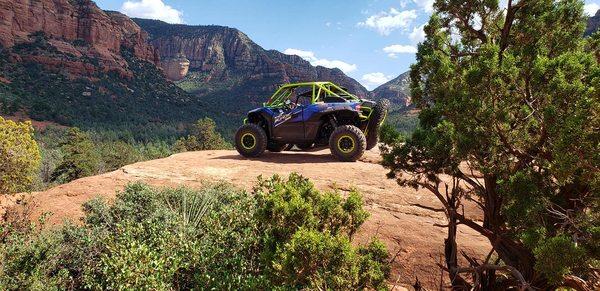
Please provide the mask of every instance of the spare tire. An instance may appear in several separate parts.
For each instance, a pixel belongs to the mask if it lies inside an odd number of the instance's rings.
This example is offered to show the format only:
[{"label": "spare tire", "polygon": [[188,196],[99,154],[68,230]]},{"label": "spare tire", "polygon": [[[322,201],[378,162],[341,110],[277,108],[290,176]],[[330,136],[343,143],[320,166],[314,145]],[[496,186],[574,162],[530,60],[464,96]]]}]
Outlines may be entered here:
[{"label": "spare tire", "polygon": [[374,107],[369,120],[366,133],[367,145],[366,149],[369,150],[375,147],[379,140],[379,134],[380,128],[384,121],[390,106],[390,103],[388,99],[381,99]]}]

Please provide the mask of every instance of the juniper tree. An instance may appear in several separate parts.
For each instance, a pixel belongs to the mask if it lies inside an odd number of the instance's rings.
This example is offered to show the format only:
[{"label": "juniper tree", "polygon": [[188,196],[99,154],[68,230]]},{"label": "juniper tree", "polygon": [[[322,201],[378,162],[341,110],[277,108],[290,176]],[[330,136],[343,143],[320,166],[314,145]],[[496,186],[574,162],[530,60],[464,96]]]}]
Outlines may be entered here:
[{"label": "juniper tree", "polygon": [[[600,253],[600,171],[600,101],[599,94],[600,70],[593,40],[583,38],[584,20],[582,1],[574,0],[509,1],[500,6],[497,0],[438,1],[434,3],[435,10],[425,28],[426,39],[419,45],[416,62],[411,69],[411,90],[413,99],[420,108],[420,126],[406,142],[389,147],[384,153],[384,163],[400,184],[426,188],[439,199],[448,220],[448,233],[445,243],[445,267],[454,288],[502,289],[514,286],[546,289],[564,285],[580,289],[597,288]],[[461,252],[456,236],[458,224],[470,228],[490,240],[491,250],[487,257],[470,257]],[[462,211],[465,204],[477,205],[483,212],[483,221],[479,222]],[[458,256],[464,256],[468,264],[459,264]]]},{"label": "juniper tree", "polygon": [[98,166],[100,162],[100,157],[97,149],[88,134],[75,127],[69,129],[64,139],[60,144],[60,148],[64,154],[63,160],[57,167],[52,174],[51,180],[63,183],[69,182],[73,180],[96,174],[98,171]]},{"label": "juniper tree", "polygon": [[41,157],[38,145],[34,139],[33,134],[34,130],[30,122],[14,122],[10,120],[5,120],[0,116],[0,195],[5,194],[10,194],[21,191],[29,190],[36,174],[39,169]]}]

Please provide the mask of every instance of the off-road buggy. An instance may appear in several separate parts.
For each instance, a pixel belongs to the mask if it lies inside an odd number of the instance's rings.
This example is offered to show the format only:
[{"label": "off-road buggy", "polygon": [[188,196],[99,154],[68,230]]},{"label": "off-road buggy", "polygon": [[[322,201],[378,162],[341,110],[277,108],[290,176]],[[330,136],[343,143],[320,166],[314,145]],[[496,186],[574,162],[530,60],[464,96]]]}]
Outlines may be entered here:
[{"label": "off-road buggy", "polygon": [[329,82],[308,82],[282,85],[263,106],[249,112],[242,126],[238,130],[235,136],[235,145],[238,152],[245,157],[258,157],[266,150],[273,152],[279,152],[290,148],[294,145],[302,150],[306,150],[316,147],[329,146],[333,155],[342,161],[355,161],[363,155],[364,151],[373,148],[378,142],[379,129],[387,113],[389,101],[385,99],[377,102],[361,99],[350,93],[346,89]]}]

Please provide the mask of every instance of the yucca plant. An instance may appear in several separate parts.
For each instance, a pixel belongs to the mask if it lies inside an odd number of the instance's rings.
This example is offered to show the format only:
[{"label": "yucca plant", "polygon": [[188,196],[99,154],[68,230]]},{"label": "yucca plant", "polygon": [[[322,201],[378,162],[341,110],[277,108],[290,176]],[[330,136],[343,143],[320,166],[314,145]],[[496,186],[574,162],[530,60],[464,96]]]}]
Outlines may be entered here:
[{"label": "yucca plant", "polygon": [[180,215],[184,226],[194,229],[198,228],[202,220],[213,204],[218,193],[218,188],[206,187],[200,190],[194,190],[187,188],[180,187],[174,191],[172,190],[162,192],[165,203],[170,210]]}]

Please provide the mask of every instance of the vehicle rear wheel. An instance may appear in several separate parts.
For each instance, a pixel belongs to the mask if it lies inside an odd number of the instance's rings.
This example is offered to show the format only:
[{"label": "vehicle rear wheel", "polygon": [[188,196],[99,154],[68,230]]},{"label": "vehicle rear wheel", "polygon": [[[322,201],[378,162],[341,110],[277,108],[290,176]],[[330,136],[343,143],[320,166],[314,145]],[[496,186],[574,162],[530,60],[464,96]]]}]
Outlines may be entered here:
[{"label": "vehicle rear wheel", "polygon": [[279,143],[269,142],[267,145],[267,150],[269,150],[271,152],[279,152],[283,151],[287,149],[289,145],[287,144],[283,144]]},{"label": "vehicle rear wheel", "polygon": [[301,144],[296,144],[297,147],[301,150],[308,150],[312,148],[313,147],[313,143],[299,143]]},{"label": "vehicle rear wheel", "polygon": [[349,162],[358,160],[363,155],[366,148],[366,138],[363,133],[358,127],[351,125],[344,125],[336,128],[330,137],[329,144],[332,154],[341,161],[345,161]]},{"label": "vehicle rear wheel", "polygon": [[257,157],[264,153],[267,146],[267,137],[265,132],[259,125],[255,124],[245,124],[238,129],[235,136],[235,146],[237,150],[242,156],[249,157]]},{"label": "vehicle rear wheel", "polygon": [[371,114],[369,122],[367,129],[367,145],[366,149],[369,150],[375,147],[379,140],[379,134],[380,128],[387,114],[390,104],[389,100],[385,99],[382,99],[375,105]]}]

